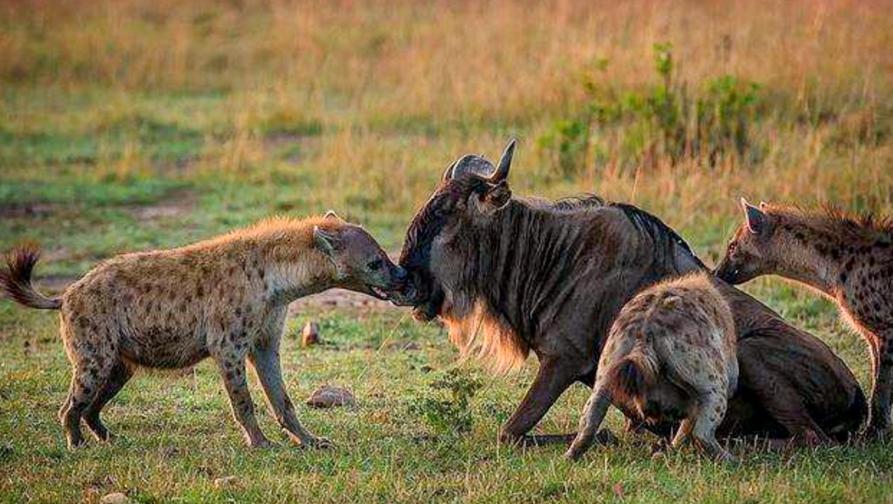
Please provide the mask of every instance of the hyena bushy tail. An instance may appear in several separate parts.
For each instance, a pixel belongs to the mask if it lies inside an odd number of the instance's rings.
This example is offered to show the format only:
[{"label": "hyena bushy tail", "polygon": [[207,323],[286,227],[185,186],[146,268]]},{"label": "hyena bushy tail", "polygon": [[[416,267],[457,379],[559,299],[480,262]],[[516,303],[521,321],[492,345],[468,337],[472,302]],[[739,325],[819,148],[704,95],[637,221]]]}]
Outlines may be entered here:
[{"label": "hyena bushy tail", "polygon": [[29,307],[39,309],[59,309],[62,304],[61,298],[49,298],[36,291],[31,281],[33,269],[40,256],[40,250],[35,245],[26,245],[13,250],[7,257],[6,261],[7,265],[6,269],[0,269],[0,287],[12,300]]},{"label": "hyena bushy tail", "polygon": [[615,364],[608,372],[606,383],[610,389],[612,396],[623,397],[633,399],[642,396],[646,390],[653,386],[658,376],[659,370],[659,364],[657,356],[650,346],[637,344],[630,353]]}]

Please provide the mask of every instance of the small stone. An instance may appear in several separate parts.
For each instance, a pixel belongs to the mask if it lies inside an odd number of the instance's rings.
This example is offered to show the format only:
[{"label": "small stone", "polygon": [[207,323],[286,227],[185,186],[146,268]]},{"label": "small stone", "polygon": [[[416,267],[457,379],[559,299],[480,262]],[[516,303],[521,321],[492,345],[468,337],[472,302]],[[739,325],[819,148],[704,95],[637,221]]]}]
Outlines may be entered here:
[{"label": "small stone", "polygon": [[132,502],[126,494],[119,492],[105,494],[100,500],[100,504],[126,504]]},{"label": "small stone", "polygon": [[302,331],[302,347],[306,348],[320,343],[319,332],[319,327],[318,323],[312,321],[307,323],[304,327]]},{"label": "small stone", "polygon": [[232,488],[238,485],[239,481],[238,477],[234,476],[227,476],[214,479],[214,485],[215,489],[227,489]]},{"label": "small stone", "polygon": [[312,393],[306,404],[312,407],[321,408],[328,408],[338,406],[356,406],[356,400],[353,394],[348,390],[343,388],[324,385]]}]

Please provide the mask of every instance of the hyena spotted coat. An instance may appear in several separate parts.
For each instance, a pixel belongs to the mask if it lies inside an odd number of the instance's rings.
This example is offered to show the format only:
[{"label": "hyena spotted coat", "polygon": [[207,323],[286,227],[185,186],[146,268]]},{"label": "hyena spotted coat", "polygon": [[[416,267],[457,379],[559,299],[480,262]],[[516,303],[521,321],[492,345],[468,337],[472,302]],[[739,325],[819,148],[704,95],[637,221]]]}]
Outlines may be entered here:
[{"label": "hyena spotted coat", "polygon": [[758,208],[741,199],[745,220],[729,243],[725,257],[717,268],[716,275],[730,283],[737,284],[765,274],[776,274],[808,285],[836,302],[844,316],[869,344],[874,384],[868,426],[869,434],[890,434],[891,394],[893,390],[893,221],[868,217],[852,218],[837,211],[809,212],[795,208],[762,203]]},{"label": "hyena spotted coat", "polygon": [[594,387],[580,420],[580,431],[565,456],[574,460],[582,455],[592,443],[611,403],[623,403],[625,411],[637,411],[641,421],[653,423],[682,421],[671,444],[678,446],[690,435],[712,456],[722,460],[734,459],[717,441],[714,433],[725,417],[728,401],[737,387],[738,371],[735,325],[731,309],[707,272],[701,272],[662,282],[643,290],[622,308],[611,328],[599,361]]},{"label": "hyena spotted coat", "polygon": [[82,444],[81,419],[98,439],[107,440],[111,436],[99,418],[102,407],[119,392],[137,368],[187,368],[210,356],[219,368],[235,416],[250,446],[263,446],[269,442],[258,426],[247,384],[246,361],[254,367],[274,416],[293,441],[307,446],[325,446],[331,443],[310,433],[300,424],[285,389],[280,369],[279,346],[288,304],[297,298],[333,287],[343,287],[383,298],[404,276],[368,233],[330,213],[323,217],[305,219],[273,218],[252,227],[181,248],[120,255],[101,263],[56,298],[48,298],[35,291],[29,278],[40,253],[34,247],[22,247],[9,255],[7,270],[0,273],[0,285],[10,298],[32,308],[60,310],[60,332],[73,372],[69,392],[59,414],[70,448]]}]

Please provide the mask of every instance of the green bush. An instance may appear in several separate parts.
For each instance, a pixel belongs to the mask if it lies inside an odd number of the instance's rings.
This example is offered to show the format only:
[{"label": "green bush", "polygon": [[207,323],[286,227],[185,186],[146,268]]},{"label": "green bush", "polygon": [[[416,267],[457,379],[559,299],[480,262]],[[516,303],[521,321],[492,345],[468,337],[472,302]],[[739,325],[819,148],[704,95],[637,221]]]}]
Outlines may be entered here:
[{"label": "green bush", "polygon": [[[725,156],[744,157],[754,146],[749,127],[759,119],[755,113],[760,97],[758,84],[732,75],[723,75],[708,81],[698,87],[693,96],[687,84],[674,79],[674,61],[671,44],[654,44],[654,68],[661,81],[643,91],[619,91],[601,86],[590,74],[584,82],[588,102],[576,116],[555,121],[539,138],[539,146],[547,152],[557,172],[566,178],[576,175],[588,164],[588,156],[593,150],[595,162],[603,161],[606,152],[616,151],[615,160],[623,166],[637,166],[649,157],[667,158],[673,163],[690,159],[702,160],[711,167]],[[606,64],[603,60],[596,68],[603,70]]]},{"label": "green bush", "polygon": [[412,399],[409,404],[410,413],[419,416],[436,435],[454,435],[470,431],[473,424],[473,416],[470,406],[470,402],[482,385],[481,381],[476,375],[467,373],[456,368],[436,374],[430,381],[427,389]]}]

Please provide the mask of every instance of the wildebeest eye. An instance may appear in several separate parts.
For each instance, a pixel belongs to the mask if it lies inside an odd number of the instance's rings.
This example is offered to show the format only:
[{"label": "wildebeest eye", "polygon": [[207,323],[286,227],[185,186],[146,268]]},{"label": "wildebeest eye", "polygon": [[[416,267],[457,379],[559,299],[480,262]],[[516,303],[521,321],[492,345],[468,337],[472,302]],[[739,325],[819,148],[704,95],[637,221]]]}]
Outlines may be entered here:
[{"label": "wildebeest eye", "polygon": [[377,271],[381,269],[383,265],[383,260],[379,259],[374,259],[376,260],[370,261],[367,265],[368,269],[372,271]]},{"label": "wildebeest eye", "polygon": [[729,243],[727,253],[730,255],[735,255],[737,252],[738,248],[737,241],[733,241]]}]

